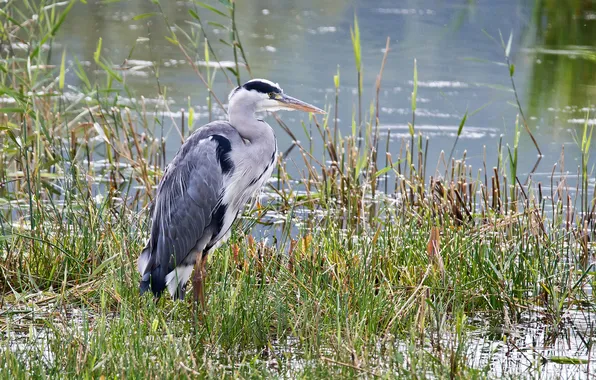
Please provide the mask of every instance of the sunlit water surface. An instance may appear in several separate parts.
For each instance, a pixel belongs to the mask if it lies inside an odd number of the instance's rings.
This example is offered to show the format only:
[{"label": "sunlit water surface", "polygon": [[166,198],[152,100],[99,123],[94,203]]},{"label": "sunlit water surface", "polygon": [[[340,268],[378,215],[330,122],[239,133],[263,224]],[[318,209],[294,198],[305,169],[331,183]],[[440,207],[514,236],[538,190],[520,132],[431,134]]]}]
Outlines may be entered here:
[{"label": "sunlit water surface", "polygon": [[[581,6],[557,4],[554,10],[540,2],[505,0],[487,2],[467,1],[299,1],[250,0],[238,2],[237,18],[242,40],[254,76],[268,78],[279,83],[287,93],[322,107],[334,105],[333,77],[339,68],[341,74],[339,124],[344,134],[351,132],[352,113],[357,103],[354,57],[350,37],[354,14],[358,16],[361,33],[364,74],[363,105],[364,118],[368,119],[368,106],[374,98],[374,86],[386,45],[386,38],[390,37],[390,49],[382,80],[380,119],[382,131],[391,132],[390,151],[399,152],[401,138],[408,136],[407,123],[411,121],[411,97],[414,63],[416,59],[419,79],[415,130],[430,138],[429,166],[433,168],[441,150],[451,151],[462,116],[468,111],[468,117],[454,156],[459,157],[467,150],[468,162],[480,169],[486,148],[487,165],[496,165],[498,139],[503,135],[503,144],[512,144],[517,109],[500,36],[506,44],[512,33],[511,61],[515,66],[516,87],[528,124],[545,156],[537,170],[549,173],[565,145],[566,169],[574,173],[579,162],[579,149],[574,139],[580,134],[588,111],[591,125],[596,121],[596,9],[590,1]],[[90,1],[88,6],[75,7],[59,38],[69,56],[91,61],[99,38],[103,39],[103,55],[115,64],[122,64],[127,58],[134,59],[125,66],[135,68],[125,72],[126,83],[136,92],[136,98],[155,99],[158,94],[157,68],[162,93],[166,93],[169,115],[179,122],[182,109],[195,108],[199,117],[194,127],[208,122],[205,88],[179,49],[165,39],[168,31],[161,17],[133,20],[135,15],[157,11],[150,1],[128,1],[112,4]],[[204,19],[227,23],[224,19],[182,0],[162,3],[171,24],[189,30],[189,9],[195,9]],[[217,39],[228,39],[225,31],[209,25],[207,30],[218,58],[223,61],[234,61],[230,49]],[[520,148],[521,173],[529,173],[538,154],[526,133],[522,133]],[[220,70],[215,77],[215,92],[224,104],[233,86]],[[285,112],[282,116],[300,139],[307,139],[299,122],[305,115]],[[171,156],[177,149],[180,141],[166,116],[164,124],[171,137],[167,150]],[[291,145],[291,138],[276,128],[281,151]],[[202,44],[198,52],[189,52],[199,62],[204,58]],[[78,81],[72,70],[67,78],[76,87]],[[213,112],[212,117],[224,117],[223,112]],[[321,151],[323,147],[314,140],[315,147]],[[538,174],[537,181],[546,179]]]}]

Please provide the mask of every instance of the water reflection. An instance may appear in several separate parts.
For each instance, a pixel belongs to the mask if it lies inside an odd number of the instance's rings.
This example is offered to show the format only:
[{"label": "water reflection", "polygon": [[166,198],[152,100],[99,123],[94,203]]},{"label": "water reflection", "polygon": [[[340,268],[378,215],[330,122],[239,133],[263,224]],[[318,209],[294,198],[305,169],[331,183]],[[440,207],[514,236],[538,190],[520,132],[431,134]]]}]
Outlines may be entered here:
[{"label": "water reflection", "polygon": [[[278,81],[286,91],[317,105],[332,104],[333,78],[339,64],[342,75],[341,100],[339,106],[340,127],[349,132],[356,82],[349,32],[354,12],[358,14],[363,45],[365,106],[374,98],[374,84],[388,35],[392,43],[384,75],[380,103],[386,112],[381,112],[381,124],[404,125],[412,118],[409,114],[413,59],[417,59],[420,83],[419,102],[423,105],[416,121],[425,126],[457,125],[459,117],[469,110],[468,125],[487,130],[475,144],[461,142],[456,155],[467,149],[469,162],[479,167],[486,145],[488,159],[495,158],[499,134],[504,133],[504,142],[510,142],[517,112],[501,46],[497,43],[500,30],[506,38],[513,31],[512,61],[516,66],[515,78],[528,121],[546,155],[542,165],[551,166],[558,157],[562,144],[570,144],[565,150],[570,163],[579,157],[570,130],[577,130],[586,110],[594,107],[596,91],[596,14],[594,1],[557,1],[553,0],[477,2],[472,0],[445,2],[433,0],[411,1],[378,0],[374,2],[349,0],[285,2],[269,0],[238,1],[238,28],[254,75]],[[110,3],[95,1],[75,6],[59,37],[60,47],[66,47],[69,56],[91,61],[99,37],[103,38],[103,56],[118,65],[128,58],[155,62],[157,66],[147,68],[146,75],[128,75],[125,80],[138,96],[155,97],[161,88],[173,102],[170,106],[173,113],[190,106],[200,109],[206,105],[204,87],[179,50],[164,38],[170,31],[161,17],[133,20],[135,15],[158,11],[152,2],[139,0]],[[227,23],[224,19],[184,1],[161,2],[170,25],[187,31],[199,49],[189,49],[192,58],[197,61],[203,58],[202,36],[192,35],[188,8],[194,8],[206,20]],[[219,59],[233,60],[230,49],[218,40],[228,38],[227,31],[212,25],[206,29]],[[454,140],[451,133],[433,136],[430,146],[432,151],[449,150]],[[215,93],[224,100],[232,85],[220,71],[215,76]],[[523,135],[521,142],[523,161],[531,168],[536,153],[530,140]],[[304,138],[296,115],[288,114],[283,116],[300,138]],[[292,142],[280,130],[277,135],[282,149]],[[174,152],[180,143],[178,137],[169,142],[169,152]],[[207,122],[208,112],[201,112],[197,125]],[[73,84],[80,85],[72,71],[67,79]],[[154,77],[159,70],[159,83]]]},{"label": "water reflection", "polygon": [[[537,0],[535,3],[531,27],[526,35],[528,48],[524,52],[531,65],[531,71],[527,88],[528,107],[531,113],[546,116],[554,126],[553,133],[557,133],[554,129],[564,127],[566,119],[584,116],[588,107],[594,108],[596,103],[596,1],[567,1]],[[558,113],[551,110],[570,115],[562,115],[558,121],[553,118]]]}]

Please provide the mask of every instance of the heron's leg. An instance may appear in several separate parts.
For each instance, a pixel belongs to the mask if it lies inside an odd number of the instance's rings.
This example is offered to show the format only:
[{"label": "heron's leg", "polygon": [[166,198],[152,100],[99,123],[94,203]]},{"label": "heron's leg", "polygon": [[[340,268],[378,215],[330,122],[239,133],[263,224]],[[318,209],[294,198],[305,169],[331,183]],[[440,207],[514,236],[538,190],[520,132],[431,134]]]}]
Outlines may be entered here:
[{"label": "heron's leg", "polygon": [[201,253],[197,254],[197,259],[195,265],[193,279],[193,287],[194,301],[196,306],[200,302],[202,310],[205,311],[204,283],[206,273],[205,269],[206,259]]},{"label": "heron's leg", "polygon": [[206,310],[206,301],[204,289],[204,282],[206,278],[206,269],[207,257],[206,255],[202,257],[200,270],[202,281],[203,286],[201,287],[201,291],[199,295],[200,299],[201,305],[204,311]]}]

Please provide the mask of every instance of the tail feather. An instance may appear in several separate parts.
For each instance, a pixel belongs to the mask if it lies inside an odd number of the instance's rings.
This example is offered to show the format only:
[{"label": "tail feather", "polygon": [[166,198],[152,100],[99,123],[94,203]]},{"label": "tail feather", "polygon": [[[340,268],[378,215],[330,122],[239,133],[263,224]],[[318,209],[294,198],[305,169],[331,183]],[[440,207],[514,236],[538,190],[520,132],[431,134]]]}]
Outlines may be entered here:
[{"label": "tail feather", "polygon": [[138,262],[138,271],[142,276],[139,287],[140,293],[141,295],[150,289],[155,296],[158,297],[162,294],[166,286],[165,274],[161,267],[155,265],[155,255],[152,255],[150,244],[148,243],[141,253]]},{"label": "tail feather", "polygon": [[151,273],[151,282],[150,280],[151,290],[156,298],[161,296],[166,287],[165,274],[162,267],[156,267]]},{"label": "tail feather", "polygon": [[148,289],[149,291],[150,283],[150,275],[149,273],[145,275],[144,275],[141,280],[140,283],[140,294],[143,295]]},{"label": "tail feather", "polygon": [[165,277],[162,273],[161,268],[155,268],[154,270],[145,274],[141,279],[139,288],[141,295],[150,289],[156,298],[157,297],[161,296],[166,287]]}]

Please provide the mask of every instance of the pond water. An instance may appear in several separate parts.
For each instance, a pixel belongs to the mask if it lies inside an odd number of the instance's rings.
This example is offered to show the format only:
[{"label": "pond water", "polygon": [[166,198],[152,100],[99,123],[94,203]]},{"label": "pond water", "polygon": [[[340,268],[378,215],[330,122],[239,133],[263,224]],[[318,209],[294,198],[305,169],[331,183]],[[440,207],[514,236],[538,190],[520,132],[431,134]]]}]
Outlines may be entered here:
[{"label": "pond water", "polygon": [[[485,145],[489,167],[497,164],[497,146],[502,133],[504,144],[512,144],[517,110],[499,32],[506,42],[512,33],[511,61],[515,66],[515,84],[528,124],[545,156],[537,170],[537,179],[545,182],[564,145],[566,170],[576,174],[580,155],[574,137],[581,134],[588,110],[591,124],[596,123],[596,1],[569,2],[500,0],[422,1],[361,0],[297,1],[245,0],[237,4],[237,23],[253,74],[278,82],[287,93],[322,107],[334,104],[333,75],[341,69],[340,124],[343,133],[350,133],[353,108],[357,104],[354,56],[349,35],[355,13],[358,17],[361,33],[364,74],[363,107],[365,113],[374,97],[374,85],[382,60],[387,37],[391,42],[380,95],[380,122],[382,131],[391,131],[391,151],[398,153],[401,137],[409,135],[407,124],[411,119],[411,98],[414,58],[417,62],[419,84],[416,129],[430,138],[429,173],[433,173],[440,149],[450,152],[461,117],[468,111],[467,122],[455,153],[458,158],[466,150],[469,163],[481,167]],[[159,91],[154,69],[159,67],[159,84],[169,100],[170,111],[176,116],[190,105],[202,111],[194,127],[207,123],[206,91],[179,49],[166,40],[167,27],[161,16],[133,20],[134,16],[158,10],[151,1],[91,2],[75,6],[59,36],[57,48],[66,47],[68,57],[91,61],[99,38],[103,39],[102,55],[115,64],[122,64],[126,58],[156,63],[126,75],[126,81],[138,97],[155,98]],[[226,23],[225,19],[185,1],[161,1],[170,23],[189,31],[189,9],[196,9],[203,19]],[[525,131],[520,142],[520,173],[528,173],[536,161],[537,152]],[[220,60],[233,60],[230,48],[216,41],[227,38],[225,31],[209,25],[207,33]],[[233,86],[219,70],[215,77],[214,93],[223,101]],[[300,139],[306,138],[299,121],[306,115],[283,113],[282,117]],[[168,155],[174,154],[180,143],[179,137],[170,129]],[[291,140],[283,131],[276,129],[281,151],[291,146]],[[194,58],[203,59],[203,45],[189,54]],[[72,69],[66,79],[76,86],[77,80]]]}]

